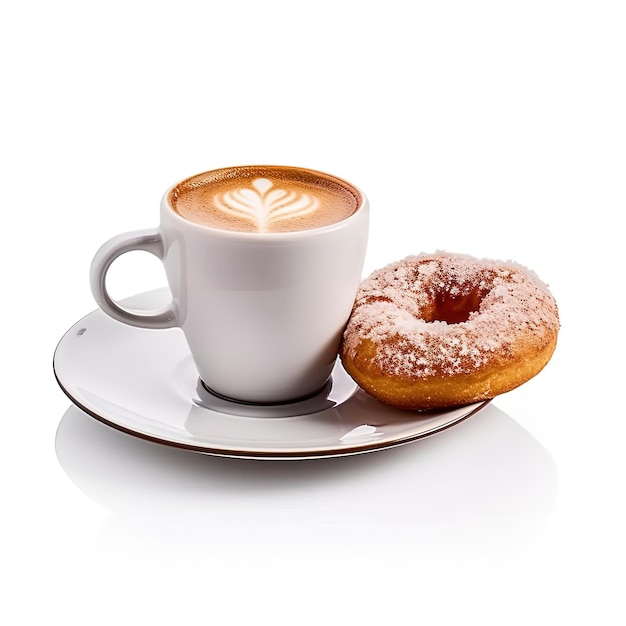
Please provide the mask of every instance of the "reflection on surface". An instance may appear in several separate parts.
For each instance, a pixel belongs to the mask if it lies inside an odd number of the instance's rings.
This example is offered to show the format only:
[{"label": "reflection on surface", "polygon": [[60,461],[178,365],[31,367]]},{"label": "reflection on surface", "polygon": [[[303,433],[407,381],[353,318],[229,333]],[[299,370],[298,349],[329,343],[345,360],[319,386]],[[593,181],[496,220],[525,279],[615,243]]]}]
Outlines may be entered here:
[{"label": "reflection on surface", "polygon": [[57,431],[56,446],[58,461],[71,480],[87,495],[113,513],[107,539],[121,536],[159,545],[165,537],[175,550],[198,546],[269,546],[292,541],[295,545],[336,542],[341,545],[385,546],[396,549],[401,545],[432,549],[466,548],[498,551],[521,544],[549,514],[556,495],[556,473],[553,461],[545,449],[508,416],[491,404],[467,421],[430,438],[393,449],[349,457],[301,461],[252,461],[212,457],[147,442],[105,426],[73,406],[66,411]]}]

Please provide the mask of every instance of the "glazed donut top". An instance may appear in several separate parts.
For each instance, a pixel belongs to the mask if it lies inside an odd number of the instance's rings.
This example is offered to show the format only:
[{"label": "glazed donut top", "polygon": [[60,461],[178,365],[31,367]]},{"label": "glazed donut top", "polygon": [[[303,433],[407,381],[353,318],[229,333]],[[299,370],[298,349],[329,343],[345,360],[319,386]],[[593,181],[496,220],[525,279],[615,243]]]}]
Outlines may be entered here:
[{"label": "glazed donut top", "polygon": [[360,285],[349,325],[344,335],[343,351],[354,356],[363,339],[371,341],[376,347],[375,365],[393,376],[409,378],[447,377],[471,373],[503,360],[509,361],[521,356],[520,342],[541,349],[555,339],[559,326],[557,306],[547,287],[532,271],[516,263],[477,259],[466,255],[438,253],[431,255],[411,256],[376,271]]}]

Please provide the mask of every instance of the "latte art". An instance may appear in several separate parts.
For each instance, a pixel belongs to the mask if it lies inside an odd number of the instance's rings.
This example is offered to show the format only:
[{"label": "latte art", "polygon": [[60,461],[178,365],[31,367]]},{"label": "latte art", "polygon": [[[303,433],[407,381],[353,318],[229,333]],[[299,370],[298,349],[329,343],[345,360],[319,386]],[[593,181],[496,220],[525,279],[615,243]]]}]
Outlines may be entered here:
[{"label": "latte art", "polygon": [[168,201],[171,209],[185,219],[202,225],[225,230],[258,233],[275,233],[307,230],[327,226],[346,219],[358,210],[362,202],[361,193],[347,182],[324,173],[298,168],[278,166],[243,166],[212,171],[197,175],[179,183],[168,193]]},{"label": "latte art", "polygon": [[314,196],[280,188],[272,189],[274,183],[266,178],[257,178],[251,184],[252,188],[242,188],[222,194],[215,194],[215,205],[224,212],[239,218],[248,219],[254,223],[258,232],[267,232],[269,227],[274,223],[280,220],[305,216],[317,210],[320,205],[319,199]]}]

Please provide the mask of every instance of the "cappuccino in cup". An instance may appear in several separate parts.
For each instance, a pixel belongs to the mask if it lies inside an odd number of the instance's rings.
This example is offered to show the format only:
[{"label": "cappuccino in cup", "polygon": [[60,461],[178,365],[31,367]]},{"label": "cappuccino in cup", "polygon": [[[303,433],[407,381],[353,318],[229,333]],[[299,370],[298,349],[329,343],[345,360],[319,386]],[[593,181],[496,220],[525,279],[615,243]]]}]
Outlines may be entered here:
[{"label": "cappuccino in cup", "polygon": [[170,192],[168,198],[173,210],[183,218],[202,225],[231,231],[274,233],[306,230],[330,225],[348,218],[358,209],[362,201],[360,192],[350,184],[330,175],[291,167],[265,166],[250,166],[220,169],[194,176],[176,185]]},{"label": "cappuccino in cup", "polygon": [[[181,328],[204,387],[219,396],[235,401],[257,404],[273,404],[297,401],[324,389],[336,361],[341,334],[349,317],[360,282],[368,235],[369,208],[367,198],[357,187],[333,175],[302,168],[282,166],[239,166],[197,174],[172,186],[161,198],[160,226],[115,236],[103,245],[93,259],[90,276],[92,292],[101,309],[116,320],[142,328],[158,329]],[[105,284],[109,266],[123,253],[135,250],[148,251],[162,260],[172,296],[170,304],[159,310],[146,312],[130,309],[112,299]]]}]

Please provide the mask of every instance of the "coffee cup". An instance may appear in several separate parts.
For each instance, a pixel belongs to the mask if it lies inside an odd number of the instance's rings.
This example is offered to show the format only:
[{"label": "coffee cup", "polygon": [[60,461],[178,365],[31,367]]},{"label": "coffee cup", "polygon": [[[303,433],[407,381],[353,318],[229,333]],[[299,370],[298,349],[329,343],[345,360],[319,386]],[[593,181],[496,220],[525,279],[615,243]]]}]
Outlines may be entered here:
[{"label": "coffee cup", "polygon": [[[361,277],[368,236],[369,207],[367,198],[356,186],[332,175],[308,169],[283,166],[239,166],[210,171],[187,178],[168,189],[161,200],[159,227],[114,236],[99,249],[92,262],[90,276],[92,292],[100,308],[114,319],[136,327],[152,329],[180,328],[185,336],[202,384],[212,393],[234,401],[258,404],[273,404],[297,401],[323,390],[335,364],[342,331],[349,316]],[[155,254],[163,263],[172,298],[168,305],[156,311],[134,311],[113,300],[106,288],[108,267],[123,253],[140,250]]]}]

